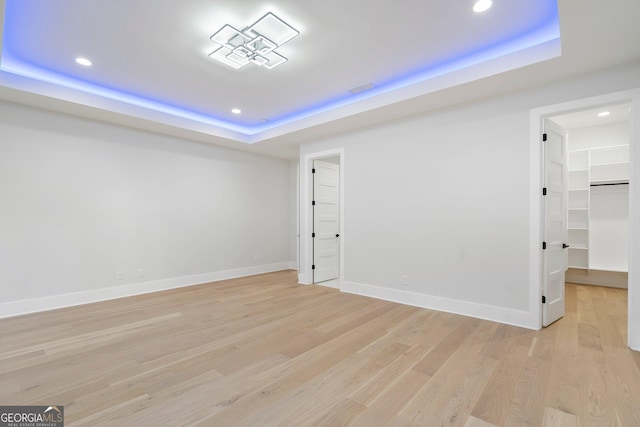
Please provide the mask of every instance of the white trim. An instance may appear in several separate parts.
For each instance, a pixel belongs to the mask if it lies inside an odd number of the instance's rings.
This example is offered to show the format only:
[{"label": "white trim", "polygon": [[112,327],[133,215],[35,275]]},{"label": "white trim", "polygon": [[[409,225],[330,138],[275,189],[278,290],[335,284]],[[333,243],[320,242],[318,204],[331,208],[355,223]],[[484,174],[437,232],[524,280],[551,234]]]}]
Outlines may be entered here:
[{"label": "white trim", "polygon": [[300,260],[300,226],[300,171],[300,165],[299,160],[296,166],[296,205],[295,203],[296,211],[296,251],[295,270],[299,270]]},{"label": "white trim", "polygon": [[540,329],[542,325],[542,308],[541,304],[542,288],[542,254],[540,246],[543,239],[542,230],[542,201],[541,197],[542,179],[542,148],[540,139],[542,132],[542,119],[536,111],[532,110],[530,114],[530,145],[529,149],[530,169],[529,192],[530,196],[529,207],[530,218],[529,223],[529,284],[529,300],[530,326],[535,329]]},{"label": "white trim", "polygon": [[467,316],[530,329],[539,329],[530,325],[530,312],[522,311],[447,298],[433,296],[396,289],[382,287],[352,282],[343,282],[341,291],[345,292],[384,300],[412,306]]},{"label": "white trim", "polygon": [[624,289],[628,289],[628,272],[591,269],[586,269],[570,268],[566,271],[565,282],[569,283],[608,287]]},{"label": "white trim", "polygon": [[330,280],[316,283],[316,285],[322,286],[335,289],[340,290],[341,282],[339,279],[332,279],[334,280]]},{"label": "white trim", "polygon": [[290,269],[291,262],[278,263],[230,270],[178,277],[153,281],[92,290],[9,302],[0,304],[0,318],[11,317],[31,313],[45,311],[125,297],[195,285],[246,276]]},{"label": "white trim", "polygon": [[640,88],[631,92],[632,100],[630,119],[630,177],[629,200],[629,241],[628,292],[628,344],[630,348],[640,352],[640,280],[636,279],[640,276],[640,222],[637,218],[640,214],[640,200],[638,188],[640,181]]},{"label": "white trim", "polygon": [[345,202],[344,190],[345,164],[344,148],[338,148],[319,152],[308,153],[301,156],[300,163],[300,258],[298,281],[301,284],[312,284],[313,282],[311,267],[313,261],[312,256],[312,247],[313,243],[311,238],[312,222],[313,221],[311,208],[312,194],[311,171],[311,164],[313,160],[338,156],[340,159],[340,216],[339,220],[340,224],[340,230],[339,249],[340,255],[339,278],[340,284],[344,278],[344,263],[345,232],[344,210]]},{"label": "white trim", "polygon": [[542,120],[546,117],[606,105],[632,101],[630,123],[631,127],[630,138],[630,157],[629,250],[628,317],[628,346],[633,349],[640,349],[640,282],[635,283],[636,272],[640,271],[640,255],[633,246],[640,241],[640,223],[635,212],[640,212],[640,198],[636,196],[636,183],[640,182],[640,122],[640,88],[618,92],[532,109],[530,116],[530,210],[530,278],[529,289],[531,318],[537,318],[538,330],[542,324],[542,308],[540,302],[542,294],[541,249],[542,234],[541,215],[542,204],[540,191],[542,179],[541,166],[542,164],[540,138],[542,131]]}]

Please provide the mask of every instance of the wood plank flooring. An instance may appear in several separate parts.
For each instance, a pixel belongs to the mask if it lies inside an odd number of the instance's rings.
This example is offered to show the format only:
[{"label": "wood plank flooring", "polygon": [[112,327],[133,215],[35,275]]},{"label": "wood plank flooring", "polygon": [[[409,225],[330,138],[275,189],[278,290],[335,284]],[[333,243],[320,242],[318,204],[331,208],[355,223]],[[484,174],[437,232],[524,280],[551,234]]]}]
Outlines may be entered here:
[{"label": "wood plank flooring", "polygon": [[566,317],[540,332],[357,296],[318,286],[297,286],[295,272],[284,271],[0,320],[0,405],[65,405],[66,426],[480,426],[640,426],[640,356],[626,347],[626,290],[588,286],[566,285]]}]

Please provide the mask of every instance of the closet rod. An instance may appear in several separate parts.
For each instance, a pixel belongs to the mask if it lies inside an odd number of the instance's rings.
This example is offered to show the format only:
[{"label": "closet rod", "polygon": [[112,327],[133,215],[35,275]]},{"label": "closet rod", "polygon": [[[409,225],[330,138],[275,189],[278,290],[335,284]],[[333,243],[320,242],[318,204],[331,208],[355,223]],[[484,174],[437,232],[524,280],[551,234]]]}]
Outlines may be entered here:
[{"label": "closet rod", "polygon": [[607,186],[624,185],[629,185],[629,183],[627,182],[625,183],[611,183],[595,184],[591,184],[589,185],[593,187],[596,186]]}]

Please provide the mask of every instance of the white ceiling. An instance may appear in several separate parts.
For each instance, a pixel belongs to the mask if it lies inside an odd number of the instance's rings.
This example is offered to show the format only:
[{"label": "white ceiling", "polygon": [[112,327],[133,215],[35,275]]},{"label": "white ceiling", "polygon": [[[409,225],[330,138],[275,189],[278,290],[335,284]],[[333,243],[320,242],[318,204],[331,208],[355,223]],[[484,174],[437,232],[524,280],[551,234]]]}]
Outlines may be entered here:
[{"label": "white ceiling", "polygon": [[[568,130],[603,125],[621,122],[628,122],[630,119],[630,113],[631,103],[623,103],[625,104],[606,105],[552,117],[551,119],[563,128]],[[608,112],[609,114],[605,116],[600,116],[599,113]]]},{"label": "white ceiling", "polygon": [[[298,143],[335,133],[544,83],[640,58],[640,3],[636,0],[562,0],[558,3],[562,52],[560,57],[555,0],[494,0],[494,6],[485,14],[472,13],[473,0],[403,0],[400,6],[392,0],[326,0],[319,2],[288,0],[259,1],[151,0],[55,0],[0,0],[5,17],[0,68],[0,98],[177,136],[282,157],[296,157]],[[208,37],[227,23],[241,29],[271,10],[299,30],[301,34],[278,50],[290,61],[272,71],[251,65],[236,71],[206,56],[215,47]],[[348,92],[349,88],[371,81],[375,88],[354,96]],[[90,68],[79,67],[73,59],[82,55],[94,61]],[[232,115],[231,108],[242,108],[243,115]]]}]

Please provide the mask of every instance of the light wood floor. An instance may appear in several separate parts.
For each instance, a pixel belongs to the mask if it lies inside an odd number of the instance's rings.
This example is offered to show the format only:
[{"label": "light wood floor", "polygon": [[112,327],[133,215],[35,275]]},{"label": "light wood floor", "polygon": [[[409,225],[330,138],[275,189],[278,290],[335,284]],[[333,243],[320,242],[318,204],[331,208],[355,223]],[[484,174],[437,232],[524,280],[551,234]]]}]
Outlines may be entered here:
[{"label": "light wood floor", "polygon": [[351,295],[323,287],[297,285],[295,272],[286,271],[0,320],[0,405],[65,405],[66,426],[310,426],[444,426],[544,426],[640,426],[640,356],[626,348],[626,290],[567,285],[566,317],[540,332]]}]

